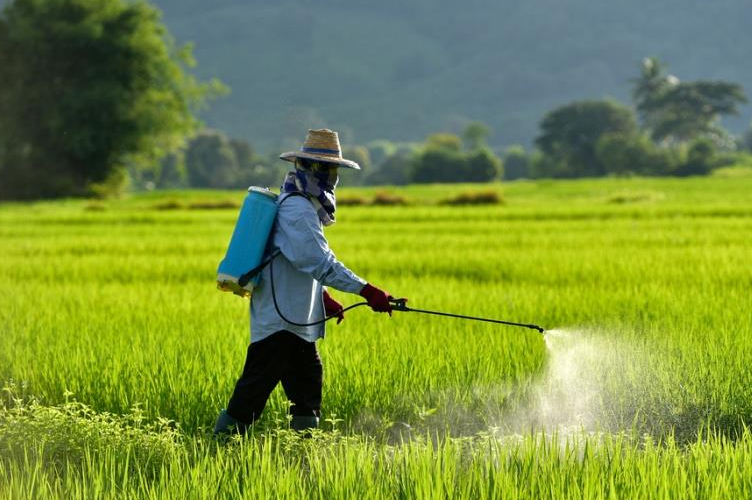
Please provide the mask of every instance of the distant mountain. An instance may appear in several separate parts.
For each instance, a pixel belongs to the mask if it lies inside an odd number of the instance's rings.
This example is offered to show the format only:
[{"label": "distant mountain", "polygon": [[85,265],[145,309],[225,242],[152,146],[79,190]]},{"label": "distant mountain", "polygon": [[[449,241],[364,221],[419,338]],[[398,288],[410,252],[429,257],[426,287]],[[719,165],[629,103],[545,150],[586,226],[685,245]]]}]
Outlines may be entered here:
[{"label": "distant mountain", "polygon": [[[575,99],[612,97],[629,103],[630,79],[638,74],[641,58],[654,55],[669,64],[670,71],[684,80],[723,79],[742,84],[752,98],[752,4],[747,0],[460,0],[278,0],[271,2],[256,0],[153,0],[164,12],[163,19],[178,42],[194,42],[199,77],[218,77],[232,89],[231,95],[214,102],[204,116],[207,124],[262,147],[286,147],[301,141],[308,127],[325,125],[341,130],[345,143],[363,143],[380,138],[401,141],[418,141],[434,131],[460,131],[468,121],[479,120],[492,126],[492,144],[532,143],[544,112]],[[750,122],[752,107],[746,106],[741,117],[723,124],[739,132]]]}]

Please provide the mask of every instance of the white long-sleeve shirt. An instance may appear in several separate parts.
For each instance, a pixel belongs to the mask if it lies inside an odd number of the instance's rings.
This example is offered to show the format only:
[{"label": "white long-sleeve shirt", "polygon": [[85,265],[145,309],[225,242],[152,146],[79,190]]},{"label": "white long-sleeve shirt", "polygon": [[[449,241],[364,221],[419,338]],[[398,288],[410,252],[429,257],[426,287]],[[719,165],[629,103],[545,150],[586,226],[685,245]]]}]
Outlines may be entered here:
[{"label": "white long-sleeve shirt", "polygon": [[254,289],[250,302],[251,325],[251,342],[257,342],[280,330],[288,330],[308,341],[312,342],[324,336],[325,324],[305,327],[295,326],[283,320],[278,313],[273,301],[270,278],[273,270],[274,288],[278,307],[286,319],[298,323],[309,323],[321,320],[325,317],[323,301],[323,287],[327,286],[350,293],[359,293],[366,282],[337,260],[324,237],[322,225],[311,202],[303,196],[293,196],[282,203],[290,194],[282,194],[277,201],[279,208],[271,239],[270,251],[278,248],[281,253],[263,269],[259,283]]}]

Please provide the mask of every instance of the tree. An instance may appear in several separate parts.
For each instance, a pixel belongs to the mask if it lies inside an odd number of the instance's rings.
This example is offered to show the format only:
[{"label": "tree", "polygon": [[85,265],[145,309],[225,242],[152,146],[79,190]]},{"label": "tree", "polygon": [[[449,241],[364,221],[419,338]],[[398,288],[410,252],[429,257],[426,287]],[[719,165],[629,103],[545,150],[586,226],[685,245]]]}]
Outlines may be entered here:
[{"label": "tree", "polygon": [[397,149],[396,145],[386,140],[378,140],[368,144],[368,152],[372,165],[377,167],[391,156],[396,153]]},{"label": "tree", "polygon": [[460,138],[451,134],[442,133],[429,136],[423,149],[415,153],[411,164],[410,181],[418,183],[449,183],[472,182],[485,182],[495,179],[500,173],[502,169],[501,160],[492,153],[486,146],[467,152],[462,151]]},{"label": "tree", "polygon": [[485,147],[487,144],[488,137],[490,136],[490,130],[488,126],[481,122],[472,122],[467,125],[462,134],[462,137],[465,148],[470,151],[476,150]]},{"label": "tree", "polygon": [[717,152],[715,145],[710,139],[704,138],[699,138],[692,142],[689,147],[686,162],[678,167],[674,173],[679,176],[707,175],[713,168],[714,159]]},{"label": "tree", "polygon": [[605,134],[599,139],[596,145],[596,156],[605,169],[607,174],[624,175],[666,175],[670,173],[674,166],[671,150],[657,147],[645,134],[631,135],[618,134]]},{"label": "tree", "polygon": [[361,167],[361,171],[345,168],[339,168],[339,174],[340,182],[348,186],[358,186],[364,184],[367,174],[371,167],[371,161],[368,147],[363,146],[354,146],[347,148],[342,152],[344,157],[356,162]]},{"label": "tree", "polygon": [[199,84],[185,69],[193,64],[189,47],[176,48],[160,20],[160,12],[143,1],[105,0],[12,0],[0,15],[0,120],[0,198],[32,198],[90,194],[95,185],[122,174],[124,167],[154,163],[168,151],[176,149],[198,125],[192,113],[209,97],[221,90],[219,83]]},{"label": "tree", "polygon": [[673,75],[666,75],[667,66],[656,58],[644,58],[640,67],[641,73],[639,77],[631,80],[633,84],[632,97],[639,116],[642,123],[649,130],[657,119],[656,112],[657,102],[662,95],[679,82],[678,78]]},{"label": "tree", "polygon": [[595,146],[601,136],[608,133],[634,134],[637,130],[636,117],[631,109],[614,101],[606,100],[602,101],[578,101],[555,109],[546,114],[541,124],[541,132],[534,142],[549,160],[540,163],[538,167],[551,168],[548,172],[538,172],[539,175],[561,177],[601,176],[605,174],[605,168],[595,155]]},{"label": "tree", "polygon": [[441,149],[456,152],[460,152],[462,148],[462,142],[460,138],[453,134],[441,132],[443,133],[435,133],[429,136],[426,140],[425,147],[428,149]]},{"label": "tree", "polygon": [[364,183],[368,185],[405,185],[409,183],[411,170],[411,159],[415,152],[410,148],[402,147],[404,148],[396,149],[377,166],[367,173]]},{"label": "tree", "polygon": [[653,139],[657,141],[671,140],[686,142],[702,136],[716,138],[723,143],[725,135],[718,125],[718,120],[721,115],[738,115],[738,105],[748,102],[742,88],[739,84],[721,81],[708,81],[680,82],[678,78],[664,74],[665,66],[652,57],[643,62],[641,78],[634,79],[633,98],[644,125],[648,128]]},{"label": "tree", "polygon": [[466,165],[466,156],[460,151],[448,148],[428,147],[420,153],[417,153],[413,159],[410,180],[416,183],[444,183],[467,182],[468,180],[464,177],[467,170]]},{"label": "tree", "polygon": [[163,158],[161,162],[161,167],[158,178],[155,183],[155,187],[163,189],[168,188],[185,188],[188,184],[188,177],[185,164],[185,152],[181,150],[170,153]]},{"label": "tree", "polygon": [[466,172],[461,182],[488,182],[498,178],[503,172],[503,167],[502,162],[489,148],[481,148],[467,154],[464,167]]},{"label": "tree", "polygon": [[235,154],[235,161],[237,168],[235,179],[230,181],[225,187],[232,188],[246,188],[252,185],[266,187],[275,185],[280,182],[282,171],[280,171],[278,156],[275,154],[268,158],[259,157],[249,143],[243,140],[235,138],[230,138],[228,142]]},{"label": "tree", "polygon": [[740,139],[738,147],[741,149],[752,152],[752,122],[749,126]]},{"label": "tree", "polygon": [[241,173],[236,154],[236,150],[232,145],[231,140],[220,132],[212,130],[204,130],[191,140],[186,150],[185,157],[186,169],[190,186],[195,187],[220,189],[238,187],[239,179]]},{"label": "tree", "polygon": [[511,180],[530,177],[530,160],[524,149],[521,145],[515,145],[507,148],[504,154],[503,161],[504,179]]}]

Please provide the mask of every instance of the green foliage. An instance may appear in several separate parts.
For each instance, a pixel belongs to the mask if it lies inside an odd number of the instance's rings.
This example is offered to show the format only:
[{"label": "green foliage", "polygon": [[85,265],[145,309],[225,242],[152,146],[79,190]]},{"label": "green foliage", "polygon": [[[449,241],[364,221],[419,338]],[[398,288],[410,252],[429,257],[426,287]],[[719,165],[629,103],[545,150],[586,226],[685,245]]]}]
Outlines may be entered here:
[{"label": "green foliage", "polygon": [[596,158],[604,166],[606,174],[623,175],[669,175],[675,166],[672,151],[666,148],[661,148],[655,145],[650,138],[644,135],[630,135],[618,134],[603,134],[596,143]]},{"label": "green foliage", "polygon": [[466,159],[465,154],[458,150],[447,148],[434,147],[428,146],[425,150],[417,154],[414,158],[412,164],[410,178],[411,182],[418,183],[442,183],[463,182],[463,178],[466,170]]},{"label": "green foliage", "polygon": [[451,152],[460,152],[462,149],[462,139],[454,134],[446,133],[434,133],[427,137],[425,144],[426,149],[444,150]]},{"label": "green foliage", "polygon": [[410,181],[417,183],[448,183],[471,182],[486,182],[497,178],[502,170],[502,162],[488,147],[479,147],[466,152],[462,150],[462,142],[460,138],[452,134],[442,133],[429,136],[422,151],[417,152],[412,159]]},{"label": "green foliage", "polygon": [[128,187],[130,183],[130,178],[125,167],[120,166],[111,170],[106,178],[101,182],[90,184],[89,188],[92,195],[99,198],[107,198],[116,197],[122,194]]},{"label": "green foliage", "polygon": [[523,178],[529,178],[531,174],[530,159],[521,145],[515,145],[508,147],[504,153],[503,160],[504,179],[509,180],[513,180]]},{"label": "green foliage", "polygon": [[480,148],[468,153],[466,159],[466,171],[462,182],[486,182],[494,180],[500,177],[503,173],[502,161],[488,148]]},{"label": "green foliage", "polygon": [[235,186],[240,172],[236,155],[236,150],[231,146],[229,138],[220,132],[207,130],[203,131],[190,141],[186,151],[186,168],[190,185],[194,187],[223,188],[229,188]]},{"label": "green foliage", "polygon": [[204,188],[227,189],[245,188],[251,185],[267,186],[277,184],[281,178],[281,169],[276,165],[269,165],[268,162],[281,163],[275,155],[268,160],[256,156],[251,145],[242,140],[230,138],[218,131],[206,129],[201,132],[189,141],[184,153],[185,159],[185,167],[188,183],[192,187]]},{"label": "green foliage", "polygon": [[740,140],[740,148],[749,152],[752,152],[752,122],[742,136]]},{"label": "green foliage", "polygon": [[681,82],[675,77],[664,73],[666,66],[653,57],[643,60],[641,76],[634,80],[633,99],[645,125],[649,130],[653,139],[657,141],[671,140],[687,141],[703,136],[723,135],[717,124],[720,115],[739,115],[738,106],[747,102],[741,85],[722,81],[707,81]]},{"label": "green foliage", "polygon": [[175,455],[181,444],[182,433],[176,423],[165,419],[152,420],[147,418],[142,408],[134,407],[128,414],[118,415],[105,412],[96,412],[90,407],[71,398],[72,394],[66,394],[64,403],[47,407],[33,397],[25,399],[22,389],[12,381],[2,388],[3,403],[0,407],[0,456],[9,458],[27,455],[50,466],[61,468],[72,465],[82,467],[93,453],[101,453],[111,450],[130,456],[136,463],[142,464],[142,470],[152,476]]},{"label": "green foliage", "polygon": [[119,0],[14,0],[4,8],[0,21],[0,106],[0,175],[4,178],[0,190],[0,198],[31,198],[89,194],[93,185],[107,180],[113,170],[131,164],[143,165],[151,163],[181,144],[183,137],[193,131],[197,123],[192,113],[219,84],[200,84],[184,70],[192,63],[189,47],[175,48],[160,20],[159,11],[144,2],[127,2]]},{"label": "green foliage", "polygon": [[397,146],[391,142],[386,140],[379,140],[368,144],[368,155],[374,165],[378,165],[397,152]]},{"label": "green foliage", "polygon": [[712,170],[714,164],[714,160],[717,153],[714,143],[708,138],[695,139],[689,146],[686,161],[676,169],[675,174],[679,176],[706,175]]},{"label": "green foliage", "polygon": [[636,134],[637,126],[634,114],[630,108],[613,101],[577,101],[548,112],[541,123],[541,131],[535,142],[547,159],[536,166],[537,176],[554,177],[572,177],[601,176],[606,173],[606,167],[598,159],[596,153],[596,145],[601,136],[612,133],[626,134]]},{"label": "green foliage", "polygon": [[490,128],[485,123],[475,121],[477,122],[472,122],[466,126],[462,133],[462,138],[465,149],[470,151],[480,149],[487,146],[488,137],[490,136],[491,132]]},{"label": "green foliage", "polygon": [[[658,52],[686,75],[707,75],[739,82],[752,82],[752,66],[745,48],[752,46],[748,0],[724,0],[721,6],[714,2],[683,2],[636,0],[617,3],[579,0],[567,3],[565,13],[550,0],[533,0],[516,3],[481,1],[471,3],[417,0],[385,0],[380,2],[319,0],[315,9],[298,0],[282,0],[265,4],[240,0],[222,0],[221,7],[208,12],[198,0],[155,0],[165,13],[165,20],[178,39],[196,41],[199,67],[211,66],[211,74],[221,75],[233,88],[233,94],[204,114],[207,122],[232,136],[248,138],[262,151],[276,150],[281,138],[292,137],[299,148],[300,131],[316,125],[308,117],[325,124],[348,126],[363,145],[376,139],[419,142],[434,130],[462,131],[461,124],[480,119],[494,130],[492,148],[517,143],[530,147],[542,115],[557,104],[587,97],[627,96],[630,68],[645,55]],[[742,109],[745,120],[723,121],[739,133],[749,120],[750,107]],[[293,124],[282,131],[280,116]]]},{"label": "green foliage", "polygon": [[[536,332],[409,313],[373,314],[364,307],[351,311],[342,325],[330,325],[319,347],[326,371],[323,401],[323,430],[306,439],[285,430],[287,403],[281,390],[274,391],[257,430],[248,439],[217,443],[208,434],[218,409],[224,406],[240,370],[248,341],[248,303],[214,290],[213,277],[235,222],[237,210],[150,210],[157,202],[190,205],[244,195],[202,191],[144,194],[98,203],[106,210],[90,211],[82,201],[0,205],[0,325],[0,379],[25,381],[0,393],[0,498],[267,498],[272,491],[277,498],[674,498],[749,498],[751,492],[752,318],[749,314],[749,233],[752,228],[752,177],[727,179],[709,177],[685,179],[643,178],[508,183],[503,206],[437,206],[436,202],[462,192],[482,192],[489,186],[413,186],[388,192],[420,202],[404,207],[352,206],[326,235],[339,260],[396,295],[408,296],[413,307],[537,323],[554,329],[543,340]],[[331,291],[346,305],[361,301],[358,296]],[[374,191],[360,188],[341,192],[370,199]]]},{"label": "green foliage", "polygon": [[361,168],[359,171],[354,169],[340,168],[339,171],[340,182],[344,185],[353,186],[363,185],[366,181],[371,168],[371,160],[368,148],[363,146],[354,146],[344,149],[343,154],[344,157],[358,163]]},{"label": "green foliage", "polygon": [[654,57],[643,58],[640,69],[640,76],[631,80],[633,84],[632,93],[632,98],[643,125],[647,128],[651,128],[655,126],[656,116],[655,110],[658,106],[657,102],[660,97],[667,92],[670,87],[678,83],[678,78],[673,75],[667,75],[665,72],[667,68],[666,64],[655,58]]},{"label": "green foliage", "polygon": [[410,148],[400,148],[388,156],[379,164],[375,165],[373,169],[367,173],[364,183],[368,185],[407,185],[410,181],[411,159],[414,153]]},{"label": "green foliage", "polygon": [[185,153],[183,149],[170,153],[164,157],[160,163],[160,167],[159,175],[154,186],[164,189],[171,189],[188,187],[188,176],[185,163]]}]

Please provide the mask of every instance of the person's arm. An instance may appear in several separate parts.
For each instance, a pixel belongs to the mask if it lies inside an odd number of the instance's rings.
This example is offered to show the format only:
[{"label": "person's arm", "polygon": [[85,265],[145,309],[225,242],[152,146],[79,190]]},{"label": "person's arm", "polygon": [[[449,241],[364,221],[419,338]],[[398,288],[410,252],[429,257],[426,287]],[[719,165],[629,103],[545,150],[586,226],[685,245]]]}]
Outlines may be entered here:
[{"label": "person's arm", "polygon": [[310,201],[303,197],[295,196],[285,200],[281,203],[277,216],[277,235],[275,241],[283,255],[299,270],[310,275],[325,286],[329,286],[342,291],[359,294],[367,283],[336,259],[325,238],[314,208]]},{"label": "person's arm", "polygon": [[275,240],[281,252],[297,269],[310,275],[325,286],[330,286],[341,291],[359,294],[366,299],[369,305],[374,311],[391,313],[390,294],[366,282],[337,260],[327,243],[317,215],[310,201],[302,197],[295,196],[281,203],[277,216],[277,236]]}]

